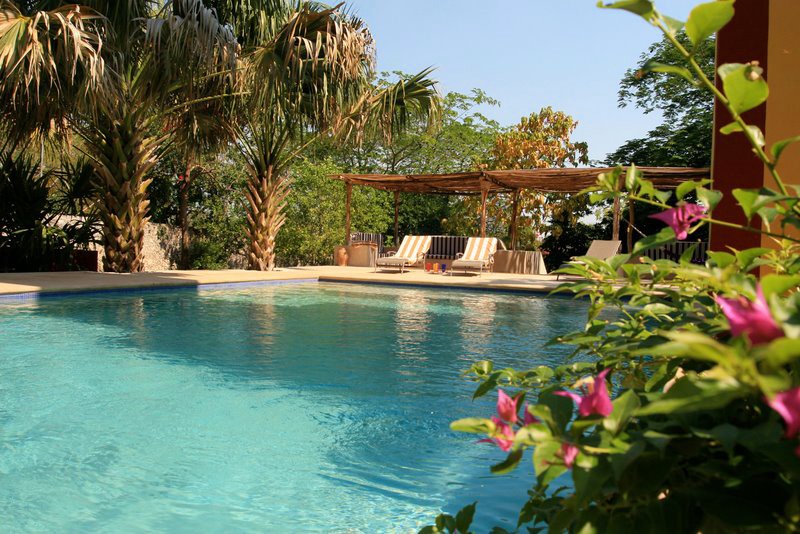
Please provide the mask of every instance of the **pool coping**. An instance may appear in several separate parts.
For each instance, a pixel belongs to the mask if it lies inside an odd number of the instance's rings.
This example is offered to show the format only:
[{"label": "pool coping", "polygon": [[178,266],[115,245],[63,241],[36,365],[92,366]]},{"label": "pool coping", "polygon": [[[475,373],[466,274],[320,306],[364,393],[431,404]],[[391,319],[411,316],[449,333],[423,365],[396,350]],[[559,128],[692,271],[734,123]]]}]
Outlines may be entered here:
[{"label": "pool coping", "polygon": [[233,270],[221,271],[175,271],[126,274],[77,272],[59,273],[0,273],[0,302],[32,300],[41,298],[114,293],[139,293],[169,290],[207,290],[293,283],[341,283],[416,288],[499,292],[504,293],[549,295],[566,280],[558,281],[552,276],[522,275],[510,275],[506,273],[485,273],[481,276],[434,276],[423,271],[408,271],[403,274],[392,272],[376,272],[372,269],[362,268],[321,266],[289,268],[263,273]]},{"label": "pool coping", "polygon": [[29,292],[0,294],[0,303],[8,301],[21,301],[36,300],[44,298],[53,298],[96,295],[131,294],[197,290],[208,290],[237,289],[252,286],[288,285],[318,282],[318,278],[292,278],[290,279],[231,282],[183,284],[167,284],[121,287],[93,288],[61,290],[27,291]]}]

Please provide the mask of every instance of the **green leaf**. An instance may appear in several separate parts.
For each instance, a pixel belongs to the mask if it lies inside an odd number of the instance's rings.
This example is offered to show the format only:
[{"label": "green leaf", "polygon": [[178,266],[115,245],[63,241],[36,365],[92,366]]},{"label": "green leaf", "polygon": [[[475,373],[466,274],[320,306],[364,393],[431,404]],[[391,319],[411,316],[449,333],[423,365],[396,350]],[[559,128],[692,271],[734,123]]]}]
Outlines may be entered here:
[{"label": "green leaf", "polygon": [[611,414],[603,420],[603,425],[606,430],[615,434],[619,432],[624,426],[633,413],[640,407],[640,402],[638,397],[634,391],[628,390],[612,402],[613,409]]},{"label": "green leaf", "polygon": [[681,255],[679,259],[679,264],[686,264],[691,263],[694,256],[695,251],[698,247],[697,242],[687,248]]},{"label": "green leaf", "polygon": [[460,533],[468,533],[473,520],[474,515],[477,502],[475,502],[462,508],[457,514],[455,520],[455,529]]},{"label": "green leaf", "polygon": [[693,181],[683,181],[676,189],[676,196],[678,200],[682,199],[689,193],[693,191],[700,186],[700,183]]},{"label": "green leaf", "polygon": [[709,259],[714,266],[721,268],[725,268],[731,265],[736,261],[736,257],[734,255],[727,252],[715,251],[709,251],[708,253]]},{"label": "green leaf", "polygon": [[[765,137],[762,131],[758,126],[752,125],[746,125],[747,129],[760,147],[765,146]],[[720,127],[720,132],[725,135],[737,132],[742,132],[743,128],[736,122],[732,122],[721,128]]]},{"label": "green leaf", "polygon": [[756,205],[759,196],[757,190],[745,189],[735,189],[731,192],[737,200],[743,211],[748,221],[753,217],[757,210]]},{"label": "green leaf", "polygon": [[725,26],[734,16],[734,0],[717,0],[696,6],[690,13],[685,25],[686,33],[692,43],[696,46]]},{"label": "green leaf", "polygon": [[689,375],[678,380],[669,390],[658,399],[638,410],[636,415],[641,416],[659,414],[675,414],[714,410],[724,407],[733,400],[747,394],[746,390],[737,383],[732,381],[700,380]]},{"label": "green leaf", "polygon": [[709,210],[713,210],[719,203],[723,196],[723,195],[720,191],[707,189],[702,187],[698,187],[696,191],[697,196],[699,201],[703,203]]},{"label": "green leaf", "polygon": [[662,19],[663,19],[671,35],[675,35],[685,26],[684,22],[669,16],[662,15]]},{"label": "green leaf", "polygon": [[629,261],[631,256],[630,254],[619,254],[606,261],[614,271],[617,271],[621,266]]},{"label": "green leaf", "polygon": [[737,358],[734,351],[730,346],[722,344],[707,335],[695,332],[681,331],[673,331],[666,334],[671,341],[651,348],[641,349],[635,353],[669,356],[685,356],[693,359],[707,361],[724,365],[734,362]]},{"label": "green leaf", "polygon": [[627,11],[636,14],[649,21],[653,18],[655,12],[654,3],[650,0],[620,0],[615,2],[604,4],[601,0],[597,2],[597,7],[611,9],[618,9]]},{"label": "green leaf", "polygon": [[491,472],[495,474],[504,474],[514,470],[521,460],[525,449],[519,448],[510,452],[506,459],[502,462],[491,466]]},{"label": "green leaf", "polygon": [[496,427],[494,423],[490,419],[480,418],[465,418],[453,422],[449,425],[453,431],[483,434],[490,434],[495,431]]},{"label": "green leaf", "polygon": [[491,373],[493,370],[493,362],[490,360],[481,360],[474,363],[471,368],[471,371],[477,374],[485,375]]},{"label": "green leaf", "polygon": [[773,157],[774,164],[777,164],[784,150],[789,146],[795,143],[800,141],[800,135],[781,140],[773,144],[770,150]]},{"label": "green leaf", "polygon": [[766,356],[766,361],[770,363],[773,367],[780,367],[786,364],[791,363],[800,358],[800,339],[780,338],[770,343],[765,350]]},{"label": "green leaf", "polygon": [[657,234],[651,235],[636,242],[633,252],[634,255],[640,254],[645,251],[654,248],[670,243],[675,240],[675,233],[671,228],[665,227]]},{"label": "green leaf", "polygon": [[770,249],[761,247],[751,248],[736,252],[737,263],[744,272],[748,271],[755,260],[764,254],[771,251]]},{"label": "green leaf", "polygon": [[626,173],[625,184],[627,190],[633,190],[637,182],[639,177],[639,173],[636,168],[635,164],[631,164]]},{"label": "green leaf", "polygon": [[761,105],[767,100],[769,93],[768,85],[758,72],[757,68],[750,65],[732,63],[720,66],[718,72],[723,86],[723,90],[733,110],[740,114]]},{"label": "green leaf", "polygon": [[561,444],[556,441],[549,441],[538,445],[535,447],[533,457],[533,462],[536,475],[538,476],[545,472],[551,464],[556,463],[556,455],[561,449]]},{"label": "green leaf", "polygon": [[572,474],[575,487],[575,496],[580,506],[586,504],[603,491],[604,485],[607,480],[614,475],[608,462],[602,462],[593,467],[588,469],[579,467],[577,461]]},{"label": "green leaf", "polygon": [[497,381],[501,374],[500,372],[493,372],[489,377],[480,384],[474,393],[472,398],[474,400],[483,396],[487,393],[495,388],[497,384]]},{"label": "green leaf", "polygon": [[449,532],[451,533],[455,531],[455,519],[451,515],[447,514],[440,514],[436,519],[435,523],[438,532]]},{"label": "green leaf", "polygon": [[664,73],[677,75],[682,77],[691,83],[696,85],[696,81],[691,72],[687,68],[661,63],[653,60],[649,60],[643,65],[642,70],[649,72]]},{"label": "green leaf", "polygon": [[760,282],[764,295],[768,300],[772,294],[781,295],[791,289],[797,288],[800,284],[800,275],[782,275],[770,274],[763,277]]},{"label": "green leaf", "polygon": [[[539,402],[547,408],[547,412],[545,416],[555,428],[553,428],[556,432],[561,431],[566,428],[572,418],[574,403],[571,399],[561,396],[555,395],[551,392],[543,392],[539,398]],[[536,410],[530,410],[543,421],[548,421],[540,416],[540,412]]]}]

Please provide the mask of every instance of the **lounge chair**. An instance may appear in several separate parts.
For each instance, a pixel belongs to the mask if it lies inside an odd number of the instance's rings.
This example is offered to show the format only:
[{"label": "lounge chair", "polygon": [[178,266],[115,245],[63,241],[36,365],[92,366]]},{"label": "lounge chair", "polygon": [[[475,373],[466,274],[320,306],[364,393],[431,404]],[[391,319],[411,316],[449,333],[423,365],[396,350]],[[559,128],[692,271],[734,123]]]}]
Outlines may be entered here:
[{"label": "lounge chair", "polygon": [[469,268],[478,268],[481,275],[484,268],[489,268],[493,262],[493,257],[497,249],[498,240],[495,238],[473,238],[468,240],[464,253],[458,255],[457,259],[451,264],[451,274],[454,269],[463,268],[465,272]]},{"label": "lounge chair", "polygon": [[408,265],[412,265],[423,259],[431,244],[431,236],[413,236],[409,235],[404,237],[399,249],[393,254],[382,258],[378,258],[376,265],[376,272],[378,266],[385,267],[399,267],[401,273],[404,272],[404,267]]},{"label": "lounge chair", "polygon": [[[584,256],[602,260],[607,260],[614,256],[619,252],[621,245],[621,240],[593,240],[589,248]],[[576,263],[580,264],[584,263],[574,257],[570,263]],[[569,266],[569,263],[560,265],[559,269]],[[557,274],[557,281],[561,275],[562,274]]]}]

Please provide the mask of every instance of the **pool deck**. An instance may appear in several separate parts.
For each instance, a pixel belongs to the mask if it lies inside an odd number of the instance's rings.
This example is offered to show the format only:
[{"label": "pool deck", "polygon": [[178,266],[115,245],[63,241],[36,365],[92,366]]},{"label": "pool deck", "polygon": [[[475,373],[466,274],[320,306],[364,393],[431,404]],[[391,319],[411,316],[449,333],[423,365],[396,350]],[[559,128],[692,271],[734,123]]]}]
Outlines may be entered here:
[{"label": "pool deck", "polygon": [[285,268],[270,272],[263,272],[242,270],[149,272],[132,274],[85,272],[25,273],[0,273],[0,295],[19,295],[49,293],[59,293],[165,287],[188,287],[212,284],[223,284],[302,280],[318,280],[322,282],[340,282],[442,287],[540,293],[548,293],[560,284],[553,275],[527,275],[500,273],[442,275],[427,273],[421,270],[411,270],[401,274],[396,271],[385,271],[373,272],[372,268],[321,266],[311,267]]}]

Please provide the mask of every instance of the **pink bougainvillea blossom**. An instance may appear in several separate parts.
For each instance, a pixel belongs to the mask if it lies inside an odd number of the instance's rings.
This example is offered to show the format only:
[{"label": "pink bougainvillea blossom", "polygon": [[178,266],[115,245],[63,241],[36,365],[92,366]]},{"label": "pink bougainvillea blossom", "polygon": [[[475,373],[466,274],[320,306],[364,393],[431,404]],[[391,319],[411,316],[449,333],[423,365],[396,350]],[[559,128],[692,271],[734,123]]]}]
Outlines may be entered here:
[{"label": "pink bougainvillea blossom", "polygon": [[776,394],[772,399],[766,399],[769,406],[777,412],[784,420],[786,424],[785,436],[788,438],[795,438],[800,432],[800,387]]},{"label": "pink bougainvillea blossom", "polygon": [[572,444],[564,442],[561,446],[561,450],[559,454],[567,468],[572,468],[579,451],[578,447]]},{"label": "pink bougainvillea blossom", "polygon": [[531,424],[539,423],[539,420],[533,415],[529,412],[528,408],[528,404],[526,403],[523,409],[524,414],[523,425],[524,426]]},{"label": "pink bougainvillea blossom", "polygon": [[517,399],[513,398],[508,395],[501,389],[498,390],[497,412],[501,419],[510,423],[515,423],[518,421],[517,410]]},{"label": "pink bougainvillea blossom", "polygon": [[491,417],[492,421],[494,422],[496,427],[495,434],[493,437],[483,439],[478,441],[478,443],[488,442],[495,443],[499,448],[505,452],[507,452],[512,448],[515,434],[512,427],[497,417]]},{"label": "pink bougainvillea blossom", "polygon": [[773,317],[760,285],[757,288],[757,300],[752,301],[741,296],[735,299],[729,299],[717,296],[715,300],[722,310],[729,323],[732,335],[736,336],[744,334],[752,344],[758,344],[767,343],[784,335],[782,330]]},{"label": "pink bougainvillea blossom", "polygon": [[660,220],[672,228],[676,235],[676,239],[683,240],[687,238],[688,231],[693,223],[701,219],[706,214],[706,209],[698,204],[692,204],[680,203],[675,207],[657,214],[650,215],[650,217]]},{"label": "pink bougainvillea blossom", "polygon": [[574,400],[578,406],[579,416],[584,417],[594,415],[607,416],[612,412],[613,408],[611,400],[609,396],[608,387],[605,378],[611,369],[605,369],[596,376],[598,377],[586,379],[585,386],[581,386],[582,396],[571,392],[563,391],[555,392],[555,395],[563,396]]}]

